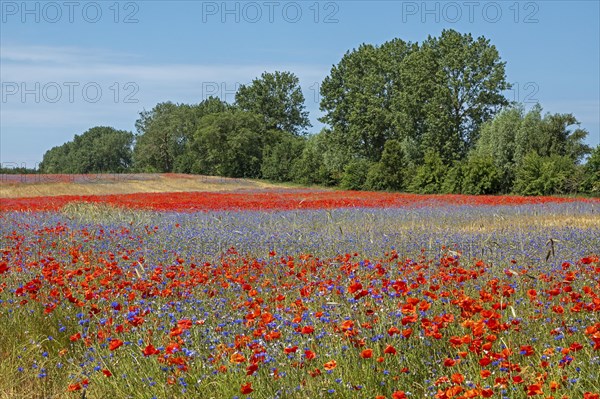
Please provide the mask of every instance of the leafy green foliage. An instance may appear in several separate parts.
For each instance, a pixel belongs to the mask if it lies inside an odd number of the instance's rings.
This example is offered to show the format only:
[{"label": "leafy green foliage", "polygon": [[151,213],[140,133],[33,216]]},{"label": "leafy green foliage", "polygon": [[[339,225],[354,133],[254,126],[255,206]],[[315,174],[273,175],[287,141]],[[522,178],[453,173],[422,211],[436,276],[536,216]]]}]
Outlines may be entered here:
[{"label": "leafy green foliage", "polygon": [[184,112],[182,106],[169,102],[157,104],[151,111],[144,111],[140,113],[140,117],[136,122],[137,133],[134,154],[135,166],[139,171],[154,172],[172,172],[176,157],[183,153],[187,141],[192,133],[191,129],[184,129]]},{"label": "leafy green foliage", "polygon": [[[568,178],[565,176],[580,170],[574,167],[590,149],[583,141],[587,134],[585,130],[578,128],[572,131],[568,127],[579,123],[571,114],[547,114],[542,117],[542,107],[537,105],[525,114],[523,107],[512,107],[503,111],[493,120],[482,125],[481,136],[473,152],[478,157],[491,159],[500,173],[500,192],[511,192],[518,179],[518,186],[514,187],[514,191],[532,194],[538,192],[571,192],[574,176]],[[556,179],[564,175],[566,180],[564,188]],[[551,162],[547,160],[542,162],[539,157],[555,159]],[[564,166],[566,170],[560,171],[555,169]],[[538,158],[534,159],[531,153],[537,154]],[[546,171],[542,172],[542,164],[545,165]],[[564,157],[567,161],[559,161],[560,157]],[[520,170],[520,177],[516,176],[517,170]]]},{"label": "leafy green foliage", "polygon": [[484,157],[472,156],[468,160],[462,167],[462,180],[461,185],[463,194],[479,195],[480,194],[495,194],[499,192],[501,187],[501,172],[495,165],[492,159]]},{"label": "leafy green foliage", "polygon": [[446,168],[443,163],[441,156],[437,152],[430,150],[425,153],[423,165],[418,166],[414,176],[409,185],[409,191],[424,194],[440,193],[442,190],[442,186],[445,178]]},{"label": "leafy green foliage", "polygon": [[448,194],[461,194],[463,191],[464,169],[465,169],[464,161],[456,161],[448,170],[444,178],[441,188],[441,193]]},{"label": "leafy green foliage", "polygon": [[0,174],[34,174],[39,173],[39,170],[35,168],[28,168],[25,166],[18,166],[18,164],[14,163],[6,162],[8,163],[2,163],[2,166],[0,166]]},{"label": "leafy green foliage", "polygon": [[349,190],[361,190],[365,188],[365,184],[367,180],[367,175],[369,171],[371,165],[369,161],[365,159],[358,158],[351,161],[345,166],[340,185],[341,188]]},{"label": "leafy green foliage", "polygon": [[384,168],[381,162],[377,162],[371,164],[367,173],[366,179],[364,185],[365,190],[379,191],[388,190],[389,188],[386,183],[386,178],[387,176],[384,170]]},{"label": "leafy green foliage", "polygon": [[[203,116],[227,111],[231,107],[217,98],[212,97],[196,105],[176,104],[169,102],[159,103],[150,111],[144,111],[140,113],[140,117],[136,122],[137,133],[134,154],[134,160],[136,169],[149,172],[189,172],[190,162],[190,154],[185,154],[187,147]],[[178,160],[182,155],[184,159]]]},{"label": "leafy green foliage", "polygon": [[[294,181],[302,184],[339,185],[345,188],[380,190],[408,190],[421,193],[443,193],[490,194],[517,192],[530,195],[579,192],[600,193],[600,165],[598,152],[584,143],[587,133],[572,114],[543,114],[539,104],[526,112],[522,105],[508,103],[502,92],[510,87],[506,80],[505,65],[495,47],[486,38],[444,29],[438,37],[430,36],[420,44],[394,39],[379,45],[363,44],[345,54],[322,83],[320,108],[325,114],[320,120],[330,126],[318,133],[304,136],[310,123],[298,77],[290,72],[266,72],[238,90],[235,104],[231,105],[213,97],[194,105],[161,102],[149,111],[142,111],[136,123],[137,133],[133,153],[131,133],[91,130],[79,138],[48,150],[39,169],[47,173],[87,173],[105,171],[124,171],[198,173],[225,176],[264,178],[276,181]],[[591,153],[586,165],[580,164]]]},{"label": "leafy green foliage", "polygon": [[197,156],[192,167],[192,173],[232,177],[241,177],[256,178],[260,177],[264,143],[267,134],[262,123],[262,118],[258,115],[238,110],[207,115],[200,120],[198,128],[194,135],[191,148]]},{"label": "leafy green foliage", "polygon": [[81,135],[75,135],[73,140],[62,145],[51,149],[45,153],[39,168],[42,173],[75,173],[79,174],[92,173],[121,173],[127,171],[131,165],[132,157],[133,133],[115,129],[111,127],[98,126],[90,129]]},{"label": "leafy green foliage", "polygon": [[404,149],[401,142],[393,139],[386,141],[380,161],[372,165],[367,176],[366,187],[370,189],[379,190],[393,190],[398,191],[405,188],[407,177],[408,166]]},{"label": "leafy green foliage", "polygon": [[397,137],[393,124],[392,95],[398,88],[399,81],[395,76],[401,68],[401,61],[409,52],[414,50],[414,46],[401,40],[397,39],[378,47],[364,44],[357,49],[346,53],[338,65],[332,68],[329,76],[325,78],[321,86],[321,109],[327,113],[321,120],[331,125],[335,133],[339,135],[343,144],[349,148],[354,155],[364,157],[372,161],[378,161],[382,153],[386,140]]},{"label": "leafy green foliage", "polygon": [[506,81],[505,64],[501,60],[497,50],[485,37],[474,38],[469,34],[461,34],[453,30],[444,30],[439,38],[431,37],[422,44],[421,51],[414,56],[423,59],[418,68],[408,69],[408,73],[416,75],[413,81],[426,81],[428,88],[426,97],[422,99],[425,119],[425,130],[423,134],[423,148],[437,150],[445,162],[464,158],[477,141],[480,126],[494,116],[508,102],[501,92],[511,87]]},{"label": "leafy green foliage", "polygon": [[305,139],[286,132],[275,132],[276,140],[273,144],[270,144],[265,147],[262,165],[261,166],[262,177],[274,181],[283,182],[293,180],[294,176],[293,171],[294,165],[302,155],[305,144]]},{"label": "leafy green foliage", "polygon": [[325,131],[319,133],[308,137],[299,158],[292,166],[292,172],[293,180],[301,184],[309,185],[313,184],[334,185],[339,183],[333,179],[331,170],[326,163],[324,155],[328,149],[325,139]]},{"label": "leafy green foliage", "polygon": [[397,39],[379,46],[362,45],[356,50],[346,53],[338,65],[334,66],[321,87],[321,109],[327,113],[322,119],[343,136],[354,154],[376,162],[380,159],[386,141],[392,139],[417,141],[422,153],[429,149],[439,153],[445,163],[465,156],[476,142],[480,125],[493,117],[500,107],[508,103],[501,92],[509,87],[505,78],[505,70],[495,47],[482,37],[475,40],[468,34],[461,34],[452,30],[444,30],[439,38],[430,38],[420,46]]},{"label": "leafy green foliage", "polygon": [[484,124],[481,129],[480,137],[472,154],[478,157],[490,159],[498,169],[500,174],[500,190],[504,192],[510,192],[512,188],[517,160],[517,148],[516,137],[523,129],[524,111],[522,107],[511,107],[502,111],[492,120]]},{"label": "leafy green foliage", "polygon": [[582,191],[598,195],[600,192],[600,144],[594,148],[583,169],[585,177],[582,182]]},{"label": "leafy green foliage", "polygon": [[254,79],[250,85],[241,85],[236,94],[236,104],[240,109],[262,115],[267,130],[279,130],[289,132],[297,135],[305,131],[307,127],[311,126],[304,103],[305,100],[299,84],[299,80],[292,72],[277,72],[271,73],[264,72],[260,78]]},{"label": "leafy green foliage", "polygon": [[527,195],[546,195],[575,193],[579,184],[581,176],[575,163],[571,158],[555,154],[548,156],[541,156],[534,151],[526,155],[516,172],[515,190],[518,194]]}]

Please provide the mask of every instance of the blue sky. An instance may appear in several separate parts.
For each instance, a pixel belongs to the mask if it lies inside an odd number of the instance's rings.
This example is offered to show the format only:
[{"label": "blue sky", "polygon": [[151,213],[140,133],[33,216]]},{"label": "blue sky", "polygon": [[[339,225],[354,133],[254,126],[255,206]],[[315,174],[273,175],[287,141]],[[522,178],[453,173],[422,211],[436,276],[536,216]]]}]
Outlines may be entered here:
[{"label": "blue sky", "polygon": [[545,112],[573,113],[589,133],[588,144],[600,144],[600,9],[598,1],[319,1],[111,1],[1,1],[0,5],[0,162],[5,166],[17,164],[32,167],[41,160],[45,150],[69,140],[93,126],[104,125],[132,131],[139,112],[163,101],[197,103],[212,94],[232,103],[237,84],[247,83],[265,71],[290,70],[300,78],[314,130],[320,130],[318,85],[346,51],[364,43],[380,44],[394,38],[419,42],[448,28],[488,38],[498,49],[507,66],[507,78],[515,86],[506,97],[531,105],[539,100]]}]

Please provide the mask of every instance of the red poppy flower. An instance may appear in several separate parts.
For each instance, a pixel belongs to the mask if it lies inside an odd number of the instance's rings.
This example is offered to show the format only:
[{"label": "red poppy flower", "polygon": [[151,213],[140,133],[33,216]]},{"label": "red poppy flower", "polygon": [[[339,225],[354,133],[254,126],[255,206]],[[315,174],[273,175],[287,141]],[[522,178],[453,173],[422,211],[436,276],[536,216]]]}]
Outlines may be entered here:
[{"label": "red poppy flower", "polygon": [[515,384],[520,384],[524,382],[523,378],[521,376],[517,375],[515,376],[513,376],[512,379]]},{"label": "red poppy flower", "polygon": [[109,344],[109,350],[113,351],[122,346],[124,342],[118,339],[112,339]]},{"label": "red poppy flower", "polygon": [[70,384],[67,389],[68,389],[69,393],[70,392],[78,391],[82,389],[82,387],[80,383],[76,383],[74,384]]},{"label": "red poppy flower", "polygon": [[304,326],[301,331],[302,334],[312,334],[314,332],[314,328],[311,326]]},{"label": "red poppy flower", "polygon": [[324,364],[324,369],[328,371],[331,370],[335,369],[337,366],[337,362],[334,360],[332,360]]},{"label": "red poppy flower", "polygon": [[541,387],[541,384],[533,384],[526,387],[528,397],[529,396],[542,395],[543,393],[543,391]]},{"label": "red poppy flower", "polygon": [[355,282],[349,286],[348,291],[350,293],[354,293],[360,290],[362,290],[363,287],[361,283],[359,282]]},{"label": "red poppy flower", "polygon": [[78,333],[71,335],[69,339],[70,339],[71,343],[72,342],[79,340],[81,337],[81,333],[78,332]]},{"label": "red poppy flower", "polygon": [[9,270],[7,262],[0,262],[0,274],[3,274]]},{"label": "red poppy flower", "polygon": [[190,329],[192,326],[192,321],[188,319],[182,319],[177,322],[177,326],[182,329]]},{"label": "red poppy flower", "polygon": [[552,309],[555,313],[559,314],[563,314],[564,312],[564,308],[562,306],[556,305],[552,307]]},{"label": "red poppy flower", "polygon": [[253,383],[249,382],[245,384],[242,384],[241,387],[240,392],[243,394],[248,394],[254,391],[252,388],[252,384]]},{"label": "red poppy flower", "polygon": [[183,329],[179,327],[175,327],[170,331],[169,335],[172,337],[181,335],[183,333]]},{"label": "red poppy flower", "polygon": [[393,326],[388,329],[388,334],[391,336],[395,335],[400,333],[400,331],[397,327]]},{"label": "red poppy flower", "polygon": [[526,356],[530,356],[534,354],[534,349],[529,345],[524,345],[520,347],[520,354]]},{"label": "red poppy flower", "polygon": [[235,353],[233,353],[230,357],[230,361],[231,363],[235,363],[237,364],[246,362],[246,359],[241,353],[237,352]]},{"label": "red poppy flower", "polygon": [[160,353],[160,351],[155,348],[152,344],[148,344],[143,350],[144,357],[145,356],[149,356]]},{"label": "red poppy flower", "polygon": [[258,369],[258,365],[256,364],[250,364],[246,369],[248,377],[249,376],[254,374]]},{"label": "red poppy flower", "polygon": [[454,366],[457,362],[456,360],[448,358],[446,358],[443,363],[445,367],[450,367]]},{"label": "red poppy flower", "polygon": [[451,381],[457,384],[461,384],[465,379],[465,377],[460,373],[456,373],[451,376]]}]

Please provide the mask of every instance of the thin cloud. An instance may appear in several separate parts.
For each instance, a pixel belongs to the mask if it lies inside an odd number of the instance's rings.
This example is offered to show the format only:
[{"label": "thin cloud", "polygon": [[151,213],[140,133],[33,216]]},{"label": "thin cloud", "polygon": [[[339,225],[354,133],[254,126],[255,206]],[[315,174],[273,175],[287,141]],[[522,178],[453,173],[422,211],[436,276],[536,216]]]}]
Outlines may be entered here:
[{"label": "thin cloud", "polygon": [[[187,103],[198,103],[210,95],[214,95],[228,102],[233,102],[238,85],[248,83],[265,71],[286,70],[296,73],[301,81],[308,109],[317,117],[315,97],[317,97],[319,83],[327,75],[329,67],[314,65],[300,65],[278,64],[268,65],[164,64],[143,64],[135,54],[126,56],[101,49],[84,49],[75,47],[23,46],[3,46],[0,58],[2,64],[1,77],[5,89],[7,84],[17,85],[19,92],[9,95],[3,94],[1,116],[3,134],[5,138],[24,128],[63,129],[71,136],[74,130],[82,132],[101,119],[105,125],[122,125],[127,120],[130,124],[129,129],[133,129],[133,123],[142,109],[150,109],[159,102],[168,101]],[[45,101],[43,93],[38,101],[32,93],[22,97],[20,91],[23,86],[28,91],[40,86],[40,92],[48,84],[62,88],[62,96],[58,102]],[[102,89],[102,98],[97,102],[91,103],[85,99],[81,89],[91,82]],[[127,95],[133,93],[126,84],[135,83],[136,91],[132,97],[133,103],[124,101]],[[69,99],[69,85],[77,83],[73,93],[73,100]],[[118,98],[115,102],[115,87],[119,88]],[[50,88],[50,95],[54,95],[55,90]]]},{"label": "thin cloud", "polygon": [[108,58],[118,58],[122,59],[133,58],[132,54],[118,53],[113,51],[93,49],[86,49],[77,47],[59,46],[41,46],[29,45],[25,46],[11,45],[3,45],[0,57],[3,63],[38,63],[42,62],[46,63],[64,65],[84,65],[90,62],[102,60]]},{"label": "thin cloud", "polygon": [[69,81],[85,78],[93,79],[108,78],[161,82],[219,81],[228,82],[247,82],[265,71],[288,70],[295,73],[303,80],[319,81],[326,76],[329,68],[325,66],[277,64],[270,65],[200,64],[144,64],[132,61],[139,61],[138,57],[100,50],[92,50],[73,47],[23,46],[8,46],[3,48],[0,59],[3,65],[1,78],[5,81],[38,81],[46,79]]}]

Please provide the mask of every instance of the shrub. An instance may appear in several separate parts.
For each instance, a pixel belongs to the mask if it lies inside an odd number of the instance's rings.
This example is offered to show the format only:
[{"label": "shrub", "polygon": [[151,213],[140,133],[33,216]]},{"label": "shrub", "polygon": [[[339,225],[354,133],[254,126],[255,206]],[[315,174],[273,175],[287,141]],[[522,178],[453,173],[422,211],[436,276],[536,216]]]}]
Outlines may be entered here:
[{"label": "shrub", "polygon": [[387,190],[389,187],[386,182],[386,176],[383,164],[380,162],[372,163],[368,171],[365,183],[365,189],[370,190],[376,191],[380,191]]},{"label": "shrub", "polygon": [[581,173],[574,161],[566,156],[553,155],[547,157],[543,157],[532,151],[524,157],[523,161],[517,169],[514,189],[516,193],[524,195],[547,195],[572,193],[576,191],[581,179]]},{"label": "shrub", "polygon": [[271,145],[266,146],[263,156],[263,161],[261,167],[262,177],[269,180],[281,182],[286,181],[291,181],[293,178],[293,165],[294,161],[301,157],[304,147],[304,139],[293,135],[284,131],[277,142]]},{"label": "shrub", "polygon": [[343,175],[340,183],[340,187],[347,190],[361,190],[366,188],[367,177],[371,164],[368,160],[360,158],[351,161],[345,166]]},{"label": "shrub", "polygon": [[441,193],[446,171],[446,167],[443,163],[439,153],[429,150],[431,151],[426,152],[424,158],[424,163],[416,168],[414,177],[410,183],[409,188],[410,191],[423,194]]},{"label": "shrub", "polygon": [[328,171],[325,165],[322,153],[323,147],[318,135],[315,135],[308,138],[300,155],[292,164],[290,172],[290,176],[292,180],[303,185],[318,184],[331,185],[331,180]]},{"label": "shrub", "polygon": [[502,184],[502,172],[495,165],[492,159],[478,156],[473,156],[463,165],[462,193],[474,195],[487,194],[496,194],[501,190]]},{"label": "shrub", "polygon": [[598,145],[592,152],[586,163],[583,168],[583,177],[581,187],[581,191],[587,192],[591,194],[600,194],[600,145]]},{"label": "shrub", "polygon": [[385,143],[383,152],[380,161],[371,165],[367,175],[366,188],[373,190],[393,190],[397,191],[401,190],[405,187],[407,171],[407,164],[404,151],[402,145],[399,141],[391,139]]},{"label": "shrub", "polygon": [[463,163],[458,161],[457,161],[447,172],[441,187],[441,192],[447,194],[458,194],[462,193],[463,171]]}]

